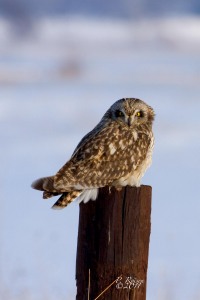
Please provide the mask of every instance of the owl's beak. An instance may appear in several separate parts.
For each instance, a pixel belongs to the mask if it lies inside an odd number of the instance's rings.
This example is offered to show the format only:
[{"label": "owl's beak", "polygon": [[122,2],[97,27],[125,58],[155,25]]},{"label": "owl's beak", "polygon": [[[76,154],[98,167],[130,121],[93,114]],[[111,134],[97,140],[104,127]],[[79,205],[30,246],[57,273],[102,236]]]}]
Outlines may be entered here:
[{"label": "owl's beak", "polygon": [[127,123],[129,127],[133,124],[134,117],[133,116],[129,116],[127,120]]}]

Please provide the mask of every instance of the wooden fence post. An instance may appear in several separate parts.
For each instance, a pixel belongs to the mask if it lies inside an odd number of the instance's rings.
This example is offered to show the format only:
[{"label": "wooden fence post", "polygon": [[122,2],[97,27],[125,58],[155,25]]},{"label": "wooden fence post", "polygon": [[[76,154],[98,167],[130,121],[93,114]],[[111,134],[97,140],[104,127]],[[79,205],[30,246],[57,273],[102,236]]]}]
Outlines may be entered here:
[{"label": "wooden fence post", "polygon": [[114,188],[109,191],[108,187],[100,189],[97,201],[90,201],[86,204],[81,203],[80,207],[79,226],[77,252],[76,269],[77,293],[76,300],[146,300],[146,289],[148,258],[149,242],[150,233],[151,195],[152,190],[150,186],[132,187],[127,186],[118,191]]}]

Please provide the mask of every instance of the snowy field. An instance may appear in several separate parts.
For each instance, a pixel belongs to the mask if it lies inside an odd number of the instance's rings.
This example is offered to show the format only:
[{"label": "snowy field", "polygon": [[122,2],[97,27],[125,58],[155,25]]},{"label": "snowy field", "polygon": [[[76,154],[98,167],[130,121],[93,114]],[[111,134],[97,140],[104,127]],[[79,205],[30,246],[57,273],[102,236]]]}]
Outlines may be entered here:
[{"label": "snowy field", "polygon": [[199,185],[200,157],[200,19],[191,17],[156,20],[141,20],[133,22],[84,19],[76,17],[65,19],[43,19],[35,25],[32,32],[23,38],[15,35],[12,26],[5,20],[0,20],[0,134],[1,138],[0,175],[1,198],[0,207],[0,299],[9,300],[75,300],[76,289],[75,282],[75,268],[79,205],[75,202],[62,211],[55,211],[50,209],[55,200],[43,201],[40,193],[30,188],[31,182],[38,177],[54,174],[68,159],[82,136],[94,127],[111,104],[122,97],[139,97],[152,106],[156,113],[154,129],[156,141],[152,167],[148,170],[142,182],[153,186],[152,225],[148,277],[147,300],[200,300],[200,198]]}]

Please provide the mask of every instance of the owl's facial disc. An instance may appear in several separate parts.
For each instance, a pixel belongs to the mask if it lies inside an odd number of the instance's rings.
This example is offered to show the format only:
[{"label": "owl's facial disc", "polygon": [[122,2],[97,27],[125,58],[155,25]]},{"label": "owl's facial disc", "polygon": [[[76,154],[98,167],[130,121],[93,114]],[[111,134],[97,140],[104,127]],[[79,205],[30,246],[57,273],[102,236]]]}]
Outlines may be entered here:
[{"label": "owl's facial disc", "polygon": [[150,121],[151,121],[151,112],[150,107],[149,107],[144,103],[141,100],[125,99],[122,100],[119,100],[116,104],[111,107],[111,109],[109,117],[118,122],[125,125],[125,126],[132,127],[136,126],[141,125]]},{"label": "owl's facial disc", "polygon": [[115,110],[113,116],[116,121],[125,123],[127,125],[130,127],[134,124],[140,123],[141,119],[144,117],[144,113],[141,109],[140,111],[139,109],[131,113],[128,113],[124,112],[124,110],[118,108],[118,109]]}]

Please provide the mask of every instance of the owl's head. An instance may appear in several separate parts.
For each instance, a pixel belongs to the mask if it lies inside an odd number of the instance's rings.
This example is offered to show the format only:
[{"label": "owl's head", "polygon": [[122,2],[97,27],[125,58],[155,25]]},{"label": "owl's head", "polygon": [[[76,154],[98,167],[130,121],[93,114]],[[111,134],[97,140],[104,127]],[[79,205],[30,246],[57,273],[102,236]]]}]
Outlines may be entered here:
[{"label": "owl's head", "polygon": [[143,101],[139,99],[133,98],[124,98],[115,102],[106,113],[106,116],[117,122],[124,124],[130,127],[145,124],[151,125],[154,119],[155,114],[154,113],[153,109],[149,106]]}]

